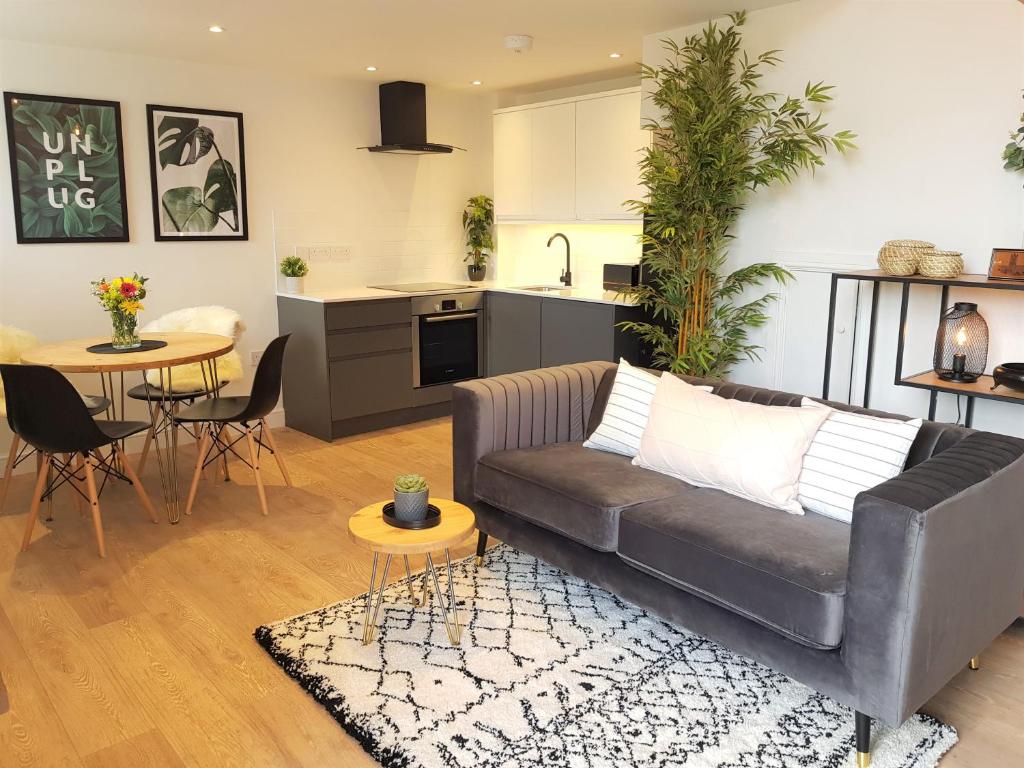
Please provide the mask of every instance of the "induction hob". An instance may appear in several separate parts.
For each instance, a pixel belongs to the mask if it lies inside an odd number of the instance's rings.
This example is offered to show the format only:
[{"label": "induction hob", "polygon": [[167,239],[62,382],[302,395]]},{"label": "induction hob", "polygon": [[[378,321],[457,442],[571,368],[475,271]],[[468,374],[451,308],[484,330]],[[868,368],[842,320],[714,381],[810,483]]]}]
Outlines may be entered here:
[{"label": "induction hob", "polygon": [[412,293],[436,291],[455,290],[472,288],[473,286],[465,284],[459,284],[439,282],[424,282],[420,283],[416,283],[368,286],[369,288],[407,293]]}]

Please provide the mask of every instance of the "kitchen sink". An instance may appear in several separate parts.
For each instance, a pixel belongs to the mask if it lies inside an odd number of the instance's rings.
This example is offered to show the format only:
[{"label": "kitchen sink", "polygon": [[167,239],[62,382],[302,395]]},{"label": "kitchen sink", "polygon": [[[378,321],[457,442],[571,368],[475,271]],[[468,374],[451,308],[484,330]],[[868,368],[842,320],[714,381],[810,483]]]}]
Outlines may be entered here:
[{"label": "kitchen sink", "polygon": [[572,289],[567,287],[559,286],[531,285],[533,286],[516,286],[512,287],[512,290],[517,290],[564,295],[569,295]]}]

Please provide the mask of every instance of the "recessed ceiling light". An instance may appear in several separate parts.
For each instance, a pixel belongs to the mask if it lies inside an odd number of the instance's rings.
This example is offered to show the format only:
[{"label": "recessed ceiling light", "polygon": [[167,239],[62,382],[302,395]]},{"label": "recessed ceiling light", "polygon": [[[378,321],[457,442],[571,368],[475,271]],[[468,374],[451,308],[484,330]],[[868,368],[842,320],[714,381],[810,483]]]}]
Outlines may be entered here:
[{"label": "recessed ceiling light", "polygon": [[478,80],[473,80],[472,82],[471,80],[471,85],[475,86],[479,86],[482,85],[482,81]]},{"label": "recessed ceiling light", "polygon": [[617,52],[614,52],[609,54],[609,58],[616,59],[621,58],[621,54]]},{"label": "recessed ceiling light", "polygon": [[377,67],[372,65],[370,65],[365,67],[366,72],[373,72],[377,71]]},{"label": "recessed ceiling light", "polygon": [[213,25],[208,28],[211,33],[220,33],[225,31],[224,28],[218,25]]}]

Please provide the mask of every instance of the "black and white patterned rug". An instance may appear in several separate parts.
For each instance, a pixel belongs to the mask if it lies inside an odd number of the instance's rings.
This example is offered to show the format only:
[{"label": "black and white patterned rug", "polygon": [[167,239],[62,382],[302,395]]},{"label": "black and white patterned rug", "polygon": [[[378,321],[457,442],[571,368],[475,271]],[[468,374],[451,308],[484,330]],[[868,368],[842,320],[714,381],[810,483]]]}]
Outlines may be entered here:
[{"label": "black and white patterned rug", "polygon": [[[388,768],[603,768],[671,766],[734,768],[807,766],[836,768],[854,765],[853,714],[848,708],[713,642],[673,626],[595,586],[506,546],[491,549],[479,570],[469,559],[453,564],[463,632],[461,647],[450,646],[440,613],[430,605],[413,609],[405,583],[393,584],[385,594],[377,639],[368,647],[361,644],[364,600],[359,597],[256,629],[256,639],[375,759]],[[873,740],[874,768],[929,768],[958,741],[954,728],[919,714],[895,731],[876,727]]]}]

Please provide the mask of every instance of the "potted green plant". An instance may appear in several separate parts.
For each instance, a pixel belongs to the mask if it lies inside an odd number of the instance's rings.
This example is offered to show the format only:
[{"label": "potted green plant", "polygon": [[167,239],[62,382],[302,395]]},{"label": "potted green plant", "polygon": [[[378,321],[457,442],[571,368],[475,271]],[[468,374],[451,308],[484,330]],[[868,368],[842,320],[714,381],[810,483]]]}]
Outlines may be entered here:
[{"label": "potted green plant", "polygon": [[485,279],[487,259],[494,249],[493,229],[494,213],[492,199],[485,195],[476,195],[468,199],[462,218],[467,250],[467,254],[463,262],[469,262],[467,269],[470,281],[479,281]]},{"label": "potted green plant", "polygon": [[300,257],[292,255],[283,259],[280,264],[280,272],[285,278],[287,292],[297,294],[303,292],[304,282],[304,278],[308,273],[309,269],[307,263]]},{"label": "potted green plant", "polygon": [[426,480],[419,474],[405,474],[397,477],[394,484],[394,515],[398,520],[407,521],[420,521],[426,518],[428,510],[428,496],[429,492]]},{"label": "potted green plant", "polygon": [[648,314],[648,321],[622,323],[651,348],[655,365],[675,372],[708,377],[723,377],[740,358],[758,358],[759,347],[748,341],[748,330],[768,322],[767,306],[777,297],[771,293],[747,301],[743,294],[767,280],[783,283],[792,276],[776,263],[755,263],[727,273],[727,243],[752,191],[791,180],[798,172],[821,167],[830,148],[842,153],[853,147],[854,134],[846,130],[828,134],[826,124],[812,106],[830,102],[832,85],[808,83],[801,98],[762,91],[758,86],[764,69],[779,64],[778,51],[768,51],[751,59],[743,50],[740,30],[746,14],[732,13],[727,27],[713,22],[681,43],[664,40],[669,60],[661,66],[642,66],[642,77],[651,83],[651,100],[662,116],[646,123],[654,138],[640,160],[641,180],[648,198],[626,203],[645,219],[642,262],[653,279],[627,291]]}]

